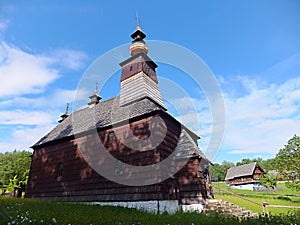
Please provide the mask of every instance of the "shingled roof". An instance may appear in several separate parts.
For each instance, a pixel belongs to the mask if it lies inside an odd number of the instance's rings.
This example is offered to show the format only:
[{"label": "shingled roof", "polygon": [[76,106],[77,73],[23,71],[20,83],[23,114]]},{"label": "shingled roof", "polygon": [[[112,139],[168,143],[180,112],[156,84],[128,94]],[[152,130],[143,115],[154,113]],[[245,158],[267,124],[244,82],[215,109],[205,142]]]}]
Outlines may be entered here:
[{"label": "shingled roof", "polygon": [[254,163],[245,164],[240,166],[229,168],[226,175],[225,180],[230,180],[238,177],[242,177],[252,175],[254,171],[256,166],[258,166],[257,162],[252,162]]},{"label": "shingled roof", "polygon": [[145,98],[132,104],[126,106],[120,107],[119,104],[119,96],[109,99],[105,101],[99,103],[91,108],[87,107],[83,109],[74,112],[61,123],[59,124],[51,131],[32,146],[33,148],[40,145],[56,140],[60,139],[87,131],[97,128],[103,128],[124,121],[146,114],[159,110],[163,110],[162,108],[148,98]]},{"label": "shingled roof", "polygon": [[[149,98],[145,98],[126,106],[119,106],[119,96],[107,100],[106,101],[100,102],[92,108],[87,107],[74,112],[36,143],[32,147],[34,148],[47,143],[50,142],[85,132],[94,129],[100,129],[137,117],[151,113],[155,111],[159,111],[172,117],[172,116],[165,111],[165,109],[160,106]],[[182,124],[182,130],[179,142],[178,147],[182,153],[178,158],[185,157],[199,156],[206,159],[204,155],[190,135],[192,134],[200,138]]]},{"label": "shingled roof", "polygon": [[179,139],[178,144],[175,149],[178,153],[175,155],[176,159],[181,159],[195,157],[200,157],[210,163],[211,162],[204,154],[201,150],[193,140],[190,135],[189,135],[185,129],[182,129]]}]

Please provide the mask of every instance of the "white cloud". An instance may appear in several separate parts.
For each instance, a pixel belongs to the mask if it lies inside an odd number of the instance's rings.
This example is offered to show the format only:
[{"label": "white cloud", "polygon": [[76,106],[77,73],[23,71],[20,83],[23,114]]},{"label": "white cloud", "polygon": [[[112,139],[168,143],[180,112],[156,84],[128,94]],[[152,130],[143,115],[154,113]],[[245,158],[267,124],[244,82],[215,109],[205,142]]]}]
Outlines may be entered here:
[{"label": "white cloud", "polygon": [[44,95],[36,97],[32,97],[32,98],[20,96],[21,97],[14,97],[8,98],[0,102],[0,108],[20,109],[33,111],[34,110],[43,110],[49,112],[50,109],[52,114],[54,113],[64,107],[65,107],[66,103],[73,103],[76,94],[76,99],[77,101],[81,100],[85,100],[87,105],[88,99],[87,95],[85,90],[74,90],[60,89],[56,89],[47,95]]},{"label": "white cloud", "polygon": [[26,125],[39,125],[48,124],[52,122],[53,120],[53,116],[48,113],[41,111],[32,111],[28,112],[21,110],[16,110],[14,111],[0,111],[0,124],[10,124],[21,125],[19,124]]},{"label": "white cloud", "polygon": [[4,42],[0,42],[0,81],[1,79],[0,88],[0,97],[8,96],[12,96],[25,94],[32,93],[38,93],[42,92],[47,85],[52,82],[59,77],[58,71],[53,68],[49,65],[49,58],[43,56],[30,54],[25,52],[21,50],[16,47],[8,45]]},{"label": "white cloud", "polygon": [[[167,106],[170,113],[174,115],[174,111],[176,111],[176,119],[180,121],[184,125],[192,131],[201,137],[200,142],[199,140],[199,145],[204,152],[209,143],[212,130],[212,117],[207,100],[199,98],[199,99],[184,96],[184,97],[173,99],[168,99],[168,104]],[[170,111],[170,107],[172,107],[171,109]]]},{"label": "white cloud", "polygon": [[[294,134],[300,135],[300,78],[294,78],[278,85],[272,84],[263,87],[258,87],[256,81],[246,77],[238,76],[243,88],[247,90],[245,95],[237,97],[224,92],[224,97],[226,112],[226,124],[225,133],[221,150],[227,152],[228,156],[231,154],[251,154],[255,155],[260,154],[275,155]],[[190,99],[194,105],[188,106],[186,98],[182,98],[171,101],[176,105],[177,112],[181,112],[177,118],[184,124],[202,137],[199,143],[205,153],[209,142],[212,130],[212,119],[210,110],[205,99]],[[198,118],[198,124],[195,122]]]},{"label": "white cloud", "polygon": [[88,58],[86,54],[85,53],[81,51],[77,51],[69,49],[58,49],[51,53],[53,62],[54,63],[70,69],[72,70],[76,70],[80,69],[84,66],[85,62]]},{"label": "white cloud", "polygon": [[[0,132],[3,134],[0,139],[0,152],[11,151],[15,149],[19,150],[23,149],[27,149],[31,146],[52,129],[56,125],[60,115],[64,113],[66,102],[72,103],[76,92],[76,90],[69,90],[57,89],[48,96],[43,96],[36,98],[17,97],[15,98],[0,102],[0,108],[9,109],[12,110],[0,110]],[[5,128],[9,126],[9,129]]]},{"label": "white cloud", "polygon": [[[82,52],[68,49],[63,49],[55,50],[47,54],[40,54],[24,51],[13,45],[0,41],[0,126],[1,137],[0,144],[0,152],[7,151],[26,149],[37,141],[54,127],[61,114],[64,113],[65,107],[67,102],[72,104],[76,95],[77,100],[85,96],[85,90],[70,90],[61,88],[49,89],[49,85],[57,80],[62,76],[62,71],[69,70],[77,70],[83,67],[87,58],[86,54]],[[6,23],[0,22],[0,29],[4,30],[6,27]]]},{"label": "white cloud", "polygon": [[[178,120],[187,127],[191,130],[197,134],[200,134],[200,130],[202,135],[210,130],[211,130],[211,126],[212,120],[210,112],[208,102],[204,99],[197,99],[189,97],[184,96],[184,97],[173,99],[169,99],[167,105],[168,109],[171,114],[176,114],[176,119]],[[176,111],[176,113],[173,112]]]},{"label": "white cloud", "polygon": [[65,69],[77,70],[83,67],[87,57],[84,52],[67,49],[60,49],[48,54],[32,54],[24,51],[16,47],[1,41],[0,46],[0,97],[14,96],[18,96],[26,94],[42,93],[48,85],[60,77],[60,70]]},{"label": "white cloud", "polygon": [[[0,143],[0,152],[11,151],[15,149],[19,150],[23,149],[27,149],[31,146],[52,129],[57,123],[57,121],[62,113],[64,113],[66,101],[72,103],[76,90],[67,90],[57,89],[48,96],[43,96],[36,98],[19,97],[0,102],[0,108],[9,109],[11,110],[0,110],[0,127],[0,131],[4,134]],[[11,128],[9,130],[5,127]]]},{"label": "white cloud", "polygon": [[55,124],[48,124],[46,125],[39,126],[32,128],[30,128],[26,126],[17,127],[15,131],[11,134],[11,138],[4,141],[0,142],[0,153],[3,153],[8,151],[19,150],[30,150],[30,147],[35,143],[44,135],[54,128]]},{"label": "white cloud", "polygon": [[286,142],[290,138],[295,134],[299,134],[300,120],[299,89],[300,91],[300,78],[296,78],[287,81],[280,85],[276,85],[272,84],[263,89],[258,89],[255,84],[255,81],[249,80],[250,84],[245,84],[246,87],[252,86],[248,95],[236,98],[226,95],[225,100],[227,117],[226,115],[226,131],[223,148],[229,150],[229,153],[234,154],[259,153],[269,153],[275,155],[278,151]]},{"label": "white cloud", "polygon": [[8,21],[6,20],[4,21],[0,21],[0,34],[4,32],[6,29],[8,25]]}]

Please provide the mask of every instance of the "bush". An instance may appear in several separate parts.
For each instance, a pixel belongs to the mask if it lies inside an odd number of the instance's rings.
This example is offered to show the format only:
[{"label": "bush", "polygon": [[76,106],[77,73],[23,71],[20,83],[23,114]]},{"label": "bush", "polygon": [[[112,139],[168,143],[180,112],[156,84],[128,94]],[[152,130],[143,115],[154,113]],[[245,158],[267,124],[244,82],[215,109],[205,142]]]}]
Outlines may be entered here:
[{"label": "bush", "polygon": [[278,196],[277,199],[283,200],[292,201],[292,199],[290,197],[286,196]]}]

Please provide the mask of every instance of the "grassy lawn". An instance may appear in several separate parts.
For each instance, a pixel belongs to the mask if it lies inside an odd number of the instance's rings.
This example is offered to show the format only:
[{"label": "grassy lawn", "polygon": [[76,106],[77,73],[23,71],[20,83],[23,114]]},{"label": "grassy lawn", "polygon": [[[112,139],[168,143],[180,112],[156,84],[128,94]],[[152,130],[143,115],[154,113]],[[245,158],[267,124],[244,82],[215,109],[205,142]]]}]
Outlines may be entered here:
[{"label": "grassy lawn", "polygon": [[239,221],[235,218],[223,217],[219,215],[212,215],[208,216],[200,213],[185,213],[179,212],[173,215],[164,214],[158,215],[125,208],[108,206],[89,205],[70,203],[64,203],[23,199],[17,199],[6,197],[0,197],[0,224],[3,225],[28,224],[45,224],[49,225],[62,224],[75,224],[73,225],[81,224],[88,225],[92,224],[115,225],[183,225],[206,225],[221,224],[225,225],[234,224],[256,224],[260,225],[277,224],[299,224],[300,218],[300,213],[289,215],[274,216],[270,218],[261,217],[261,218],[249,220]]},{"label": "grassy lawn", "polygon": [[[217,199],[221,199],[240,206],[253,211],[261,214],[263,211],[262,212],[262,207],[238,198],[236,197],[231,196],[227,195],[216,195],[215,198]],[[267,199],[267,202],[272,205],[292,206],[300,206],[300,204],[299,204],[284,200],[272,199]],[[272,215],[279,214],[287,214],[295,211],[299,211],[299,209],[295,209],[277,208],[273,208],[269,207],[268,209],[269,211]],[[250,199],[256,202],[261,203],[263,202],[261,198],[258,198],[252,197],[248,199]]]},{"label": "grassy lawn", "polygon": [[[249,202],[239,198],[231,195],[221,190],[224,189],[261,204],[265,201],[272,205],[293,206],[300,206],[300,193],[291,190],[286,188],[284,184],[277,185],[283,189],[275,192],[259,192],[248,190],[231,189],[227,188],[225,182],[220,182],[216,183],[213,183],[215,198],[224,200],[229,202],[240,206],[258,213],[262,213],[262,207]],[[299,209],[274,208],[273,208],[269,207],[269,212],[274,215],[283,214],[287,214],[291,212],[299,211]]]},{"label": "grassy lawn", "polygon": [[[287,188],[285,185],[286,184],[278,184],[277,187],[282,189],[275,192],[271,191],[272,192],[262,192],[247,190],[231,189],[229,190],[233,190],[236,193],[257,195],[255,196],[259,195],[262,196],[266,195],[271,196],[277,196],[281,195],[288,196],[298,196],[300,199],[300,193]],[[214,182],[213,185],[215,187],[214,191],[217,192],[218,192],[218,187],[225,189],[228,189],[225,182]]]}]

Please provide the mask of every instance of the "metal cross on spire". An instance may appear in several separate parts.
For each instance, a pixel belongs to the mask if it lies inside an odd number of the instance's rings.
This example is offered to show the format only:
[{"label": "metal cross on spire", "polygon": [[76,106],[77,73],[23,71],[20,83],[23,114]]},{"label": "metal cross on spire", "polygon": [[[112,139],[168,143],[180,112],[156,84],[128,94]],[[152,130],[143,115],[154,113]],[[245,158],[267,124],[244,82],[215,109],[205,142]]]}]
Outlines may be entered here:
[{"label": "metal cross on spire", "polygon": [[138,13],[136,10],[136,19],[137,25],[136,30],[141,30],[140,25],[140,19],[138,15]]},{"label": "metal cross on spire", "polygon": [[98,86],[98,82],[96,82],[96,86],[94,92],[94,93],[98,95],[99,90]]},{"label": "metal cross on spire", "polygon": [[68,115],[69,115],[69,111],[68,113],[69,109],[69,103],[66,104],[66,109],[65,114]]}]

